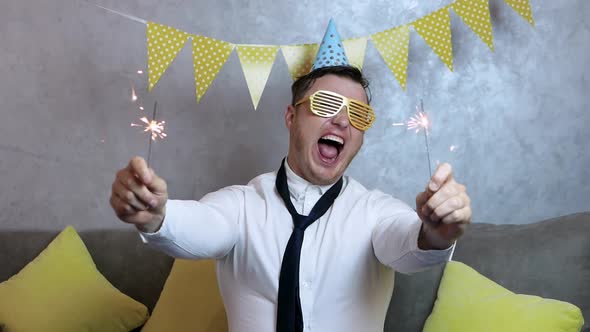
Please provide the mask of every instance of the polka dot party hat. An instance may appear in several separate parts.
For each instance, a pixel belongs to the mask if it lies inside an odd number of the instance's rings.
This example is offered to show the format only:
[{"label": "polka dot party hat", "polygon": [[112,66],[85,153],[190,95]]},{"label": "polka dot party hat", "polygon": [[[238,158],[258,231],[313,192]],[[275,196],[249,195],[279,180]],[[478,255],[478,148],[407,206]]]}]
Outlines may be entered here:
[{"label": "polka dot party hat", "polygon": [[350,65],[344,51],[343,44],[335,26],[333,19],[330,20],[314,62],[312,69],[313,70],[324,67],[342,65]]}]

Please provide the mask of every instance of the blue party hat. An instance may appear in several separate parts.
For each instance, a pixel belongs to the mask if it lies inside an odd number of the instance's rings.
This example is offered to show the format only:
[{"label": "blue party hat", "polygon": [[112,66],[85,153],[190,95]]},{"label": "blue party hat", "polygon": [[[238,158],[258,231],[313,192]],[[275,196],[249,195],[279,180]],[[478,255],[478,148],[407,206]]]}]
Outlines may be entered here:
[{"label": "blue party hat", "polygon": [[333,19],[330,19],[329,23],[315,59],[312,71],[319,68],[331,66],[344,65],[349,65],[349,63],[344,50],[343,44],[335,26]]}]

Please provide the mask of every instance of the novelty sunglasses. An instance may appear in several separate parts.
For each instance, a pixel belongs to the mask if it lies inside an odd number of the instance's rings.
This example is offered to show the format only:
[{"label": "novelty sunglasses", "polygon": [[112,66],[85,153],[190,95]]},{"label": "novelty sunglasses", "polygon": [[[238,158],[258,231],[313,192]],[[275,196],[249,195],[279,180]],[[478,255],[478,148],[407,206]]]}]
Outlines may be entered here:
[{"label": "novelty sunglasses", "polygon": [[348,117],[351,124],[356,128],[362,131],[365,131],[370,128],[375,119],[375,113],[371,106],[356,100],[348,98],[337,93],[325,90],[318,90],[311,95],[295,103],[295,107],[310,99],[310,109],[313,114],[326,118],[333,117],[341,110],[343,106],[346,106]]}]

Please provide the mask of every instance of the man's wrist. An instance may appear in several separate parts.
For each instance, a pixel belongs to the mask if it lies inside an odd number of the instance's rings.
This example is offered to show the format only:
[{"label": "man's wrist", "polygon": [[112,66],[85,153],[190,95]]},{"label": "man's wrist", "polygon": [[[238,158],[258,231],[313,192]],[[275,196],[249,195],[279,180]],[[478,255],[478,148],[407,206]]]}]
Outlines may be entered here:
[{"label": "man's wrist", "polygon": [[445,250],[453,245],[454,241],[450,241],[442,239],[436,234],[432,234],[432,231],[429,231],[422,223],[418,238],[418,248],[422,250]]},{"label": "man's wrist", "polygon": [[137,229],[141,232],[146,233],[154,233],[158,232],[161,228],[163,224],[165,217],[166,216],[162,216],[162,219],[158,221],[154,221],[154,222],[142,225],[135,225]]}]

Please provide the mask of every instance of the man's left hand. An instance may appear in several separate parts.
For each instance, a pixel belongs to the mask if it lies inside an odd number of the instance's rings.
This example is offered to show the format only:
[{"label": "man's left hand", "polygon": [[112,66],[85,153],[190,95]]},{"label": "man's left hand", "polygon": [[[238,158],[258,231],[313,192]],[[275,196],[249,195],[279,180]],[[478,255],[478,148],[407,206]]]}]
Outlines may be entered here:
[{"label": "man's left hand", "polygon": [[416,210],[423,223],[418,241],[419,248],[424,250],[435,249],[445,249],[451,246],[457,238],[463,234],[467,226],[471,221],[471,214],[470,199],[466,192],[465,186],[455,181],[453,177],[451,165],[443,162],[436,170],[432,176],[424,192],[419,193],[416,198]]}]

